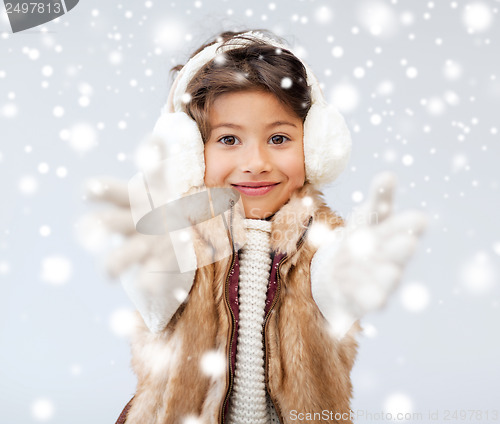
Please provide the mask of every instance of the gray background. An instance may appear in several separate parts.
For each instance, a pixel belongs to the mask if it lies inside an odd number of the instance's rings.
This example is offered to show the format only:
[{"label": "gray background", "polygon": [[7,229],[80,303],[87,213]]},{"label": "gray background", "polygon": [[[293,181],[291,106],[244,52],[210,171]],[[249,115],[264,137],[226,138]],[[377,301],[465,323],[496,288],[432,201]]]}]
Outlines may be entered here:
[{"label": "gray background", "polygon": [[[81,216],[98,208],[83,198],[83,181],[95,175],[110,175],[128,180],[136,171],[134,151],[153,126],[169,91],[169,67],[184,62],[192,50],[222,29],[268,28],[285,37],[311,66],[323,84],[325,95],[341,109],[354,136],[351,167],[325,192],[330,205],[346,217],[364,195],[374,173],[392,169],[399,178],[396,209],[417,208],[427,212],[431,223],[398,291],[384,311],[367,316],[353,377],[354,391],[353,410],[372,414],[399,411],[422,414],[405,422],[434,422],[428,412],[439,413],[439,421],[453,421],[452,411],[481,410],[467,421],[490,422],[498,408],[500,343],[498,339],[500,235],[498,229],[500,136],[499,1],[312,1],[236,2],[208,0],[181,2],[140,1],[121,3],[86,0],[58,20],[18,34],[12,34],[2,5],[0,19],[0,180],[2,196],[0,214],[0,424],[43,422],[66,424],[113,422],[134,392],[136,380],[130,370],[128,342],[121,329],[132,306],[120,286],[106,277],[101,266],[108,245],[93,242],[95,254],[88,251],[89,237],[81,237]],[[388,416],[374,416],[356,422],[383,422]]]}]

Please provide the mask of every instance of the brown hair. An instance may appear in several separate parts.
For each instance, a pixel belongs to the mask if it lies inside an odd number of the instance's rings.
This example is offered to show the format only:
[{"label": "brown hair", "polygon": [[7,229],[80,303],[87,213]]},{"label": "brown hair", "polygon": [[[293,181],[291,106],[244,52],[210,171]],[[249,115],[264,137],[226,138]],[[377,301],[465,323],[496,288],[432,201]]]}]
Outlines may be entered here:
[{"label": "brown hair", "polygon": [[[226,93],[248,90],[261,90],[272,93],[284,106],[288,108],[304,121],[311,105],[310,87],[307,85],[305,68],[301,61],[287,49],[278,49],[262,40],[248,35],[240,36],[247,31],[235,32],[228,31],[222,33],[214,40],[203,45],[192,54],[191,58],[208,46],[218,42],[228,45],[239,40],[247,40],[244,46],[231,49],[211,60],[194,75],[187,87],[187,92],[190,96],[190,100],[186,105],[186,113],[195,120],[200,130],[204,143],[210,136],[211,130],[208,117],[210,108],[217,97]],[[281,40],[269,31],[263,30],[257,30],[267,36],[283,44]],[[289,78],[293,84],[288,88],[282,87],[283,78]],[[184,65],[176,65],[171,71],[179,71]]]}]

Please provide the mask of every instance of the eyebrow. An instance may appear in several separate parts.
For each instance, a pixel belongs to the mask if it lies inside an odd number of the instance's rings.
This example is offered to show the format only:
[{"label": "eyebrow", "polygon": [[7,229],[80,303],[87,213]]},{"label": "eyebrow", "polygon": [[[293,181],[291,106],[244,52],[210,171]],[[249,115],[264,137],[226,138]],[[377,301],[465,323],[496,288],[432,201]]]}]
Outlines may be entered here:
[{"label": "eyebrow", "polygon": [[[214,130],[221,127],[227,127],[231,128],[242,129],[243,127],[239,125],[230,123],[221,123],[212,127],[212,130]],[[284,121],[278,121],[271,123],[266,126],[268,128],[284,125],[286,125],[291,126],[296,128],[297,126],[294,124],[290,122]]]}]

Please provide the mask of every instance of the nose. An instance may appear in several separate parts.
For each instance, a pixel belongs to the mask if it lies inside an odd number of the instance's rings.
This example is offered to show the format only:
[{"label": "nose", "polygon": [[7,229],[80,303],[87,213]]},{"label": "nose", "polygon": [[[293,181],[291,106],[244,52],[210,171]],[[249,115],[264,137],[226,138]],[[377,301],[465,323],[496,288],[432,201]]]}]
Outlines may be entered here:
[{"label": "nose", "polygon": [[248,147],[241,153],[243,154],[242,161],[242,169],[244,173],[258,174],[271,171],[272,168],[270,155],[265,146],[263,146],[259,143],[252,143],[246,146]]}]

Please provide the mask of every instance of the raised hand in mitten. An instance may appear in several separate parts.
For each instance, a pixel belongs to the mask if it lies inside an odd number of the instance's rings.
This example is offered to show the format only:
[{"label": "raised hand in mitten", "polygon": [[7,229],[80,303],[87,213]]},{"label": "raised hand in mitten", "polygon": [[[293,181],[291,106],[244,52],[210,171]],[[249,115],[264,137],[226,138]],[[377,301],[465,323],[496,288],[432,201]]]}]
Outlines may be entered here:
[{"label": "raised hand in mitten", "polygon": [[344,227],[335,229],[315,253],[311,265],[311,276],[312,294],[319,308],[330,324],[334,336],[341,339],[355,321],[367,313],[383,307],[391,293],[395,290],[402,277],[403,271],[414,252],[419,238],[425,230],[427,220],[422,212],[414,210],[393,214],[392,208],[395,178],[391,173],[381,173],[373,179],[369,200],[355,211]]},{"label": "raised hand in mitten", "polygon": [[[136,229],[133,221],[129,198],[129,182],[104,177],[94,179],[87,184],[87,197],[91,200],[105,204],[105,208],[88,216],[86,221],[103,229],[110,235],[118,233],[121,237],[121,243],[110,252],[106,258],[106,269],[109,276],[113,278],[119,277],[125,290],[140,313],[149,329],[153,332],[157,332],[163,329],[172,315],[189,292],[193,280],[194,272],[180,273],[171,241],[168,234],[160,235],[147,235],[139,233]],[[155,183],[154,177],[151,182],[151,188]]]}]

